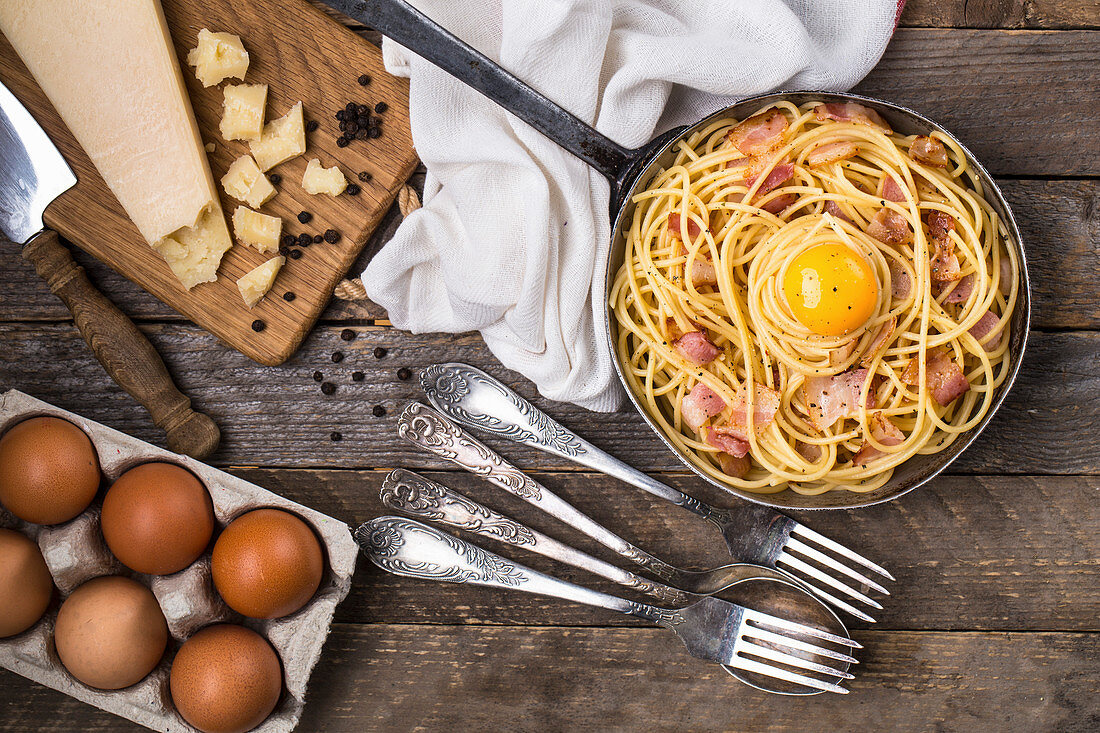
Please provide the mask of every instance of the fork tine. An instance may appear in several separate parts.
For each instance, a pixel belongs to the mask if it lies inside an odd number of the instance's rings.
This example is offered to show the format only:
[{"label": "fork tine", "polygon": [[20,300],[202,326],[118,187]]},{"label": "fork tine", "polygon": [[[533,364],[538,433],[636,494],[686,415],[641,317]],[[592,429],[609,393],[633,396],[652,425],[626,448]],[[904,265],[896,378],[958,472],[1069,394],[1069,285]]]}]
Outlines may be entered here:
[{"label": "fork tine", "polygon": [[830,676],[846,679],[854,679],[854,675],[844,671],[839,670],[784,652],[767,647],[761,646],[750,641],[743,641],[737,645],[739,652],[771,660],[788,666],[792,666]]},{"label": "fork tine", "polygon": [[819,629],[750,609],[745,609],[743,618],[747,621],[772,627],[784,632],[798,633],[853,648],[863,648],[859,643],[851,639],[833,634]]},{"label": "fork tine", "polygon": [[876,582],[852,570],[843,564],[794,538],[789,538],[783,550],[794,550],[826,566],[834,569],[886,595],[890,595],[886,589]]},{"label": "fork tine", "polygon": [[755,640],[764,641],[815,654],[851,664],[858,664],[858,660],[848,655],[826,648],[813,645],[796,638],[775,633],[759,627],[749,626],[751,630],[751,635]]},{"label": "fork tine", "polygon": [[844,611],[860,619],[872,623],[876,623],[875,619],[829,593],[816,586],[812,583],[802,578],[798,578],[799,582],[810,589],[813,593],[831,605]]},{"label": "fork tine", "polygon": [[813,541],[837,554],[844,556],[887,578],[891,581],[897,581],[888,571],[851,550],[799,523],[795,523],[791,531]]},{"label": "fork tine", "polygon": [[815,689],[842,694],[848,694],[848,690],[831,683],[826,682],[754,660],[741,657],[734,657],[728,665],[745,671],[757,673]]},{"label": "fork tine", "polygon": [[782,563],[791,567],[853,598],[877,609],[883,609],[879,603],[862,593],[853,589],[824,572],[794,556],[783,551],[776,559],[777,564]]}]

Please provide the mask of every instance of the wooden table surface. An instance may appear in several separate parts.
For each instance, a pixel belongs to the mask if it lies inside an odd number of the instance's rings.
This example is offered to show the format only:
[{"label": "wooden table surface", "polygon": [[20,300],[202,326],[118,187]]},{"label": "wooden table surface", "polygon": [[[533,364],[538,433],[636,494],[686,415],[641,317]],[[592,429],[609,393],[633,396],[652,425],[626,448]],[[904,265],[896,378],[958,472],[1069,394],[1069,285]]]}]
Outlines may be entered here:
[{"label": "wooden table surface", "polygon": [[[601,610],[519,594],[398,579],[362,562],[312,679],[301,731],[428,730],[683,730],[1100,731],[1100,288],[1100,8],[1096,0],[909,0],[900,28],[879,65],[855,90],[911,107],[941,122],[977,153],[1001,183],[1022,228],[1035,292],[1032,341],[1014,392],[979,441],[932,485],[884,506],[797,516],[808,525],[886,564],[899,579],[876,625],[852,623],[854,637],[865,646],[850,695],[794,699],[765,695],[738,684],[716,666],[689,657],[671,634]],[[539,399],[530,383],[498,366],[477,335],[412,335],[393,330],[377,305],[333,303],[298,355],[279,368],[260,368],[101,265],[78,255],[94,280],[153,339],[184,391],[223,428],[223,443],[211,463],[353,524],[382,513],[377,494],[383,475],[394,466],[416,467],[561,539],[593,551],[591,543],[546,522],[510,497],[418,453],[395,436],[395,417],[420,391],[396,375],[402,366],[415,372],[434,361],[459,360],[482,366],[609,452],[690,492],[732,506],[685,472],[632,412],[598,415]],[[64,309],[8,244],[0,263],[0,389],[15,387],[156,444],[164,439],[143,410],[109,380],[83,343]],[[683,564],[722,563],[724,546],[710,526],[639,491],[535,451],[489,442],[548,486],[637,544]],[[0,670],[0,729],[15,731],[141,730],[128,722]],[[512,550],[522,561],[602,589],[608,586]],[[339,388],[326,398],[311,375],[318,369]],[[339,338],[346,327],[358,333],[351,343]]]}]

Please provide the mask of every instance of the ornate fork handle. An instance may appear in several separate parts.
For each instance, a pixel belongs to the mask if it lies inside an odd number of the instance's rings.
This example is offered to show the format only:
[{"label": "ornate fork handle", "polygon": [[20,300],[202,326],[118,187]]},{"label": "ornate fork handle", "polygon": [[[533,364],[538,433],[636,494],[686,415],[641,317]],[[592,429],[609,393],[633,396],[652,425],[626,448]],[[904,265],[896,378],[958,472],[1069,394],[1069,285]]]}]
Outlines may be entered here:
[{"label": "ornate fork handle", "polygon": [[661,602],[673,605],[682,606],[698,600],[698,596],[649,580],[561,543],[496,512],[461,494],[415,473],[404,469],[395,469],[384,479],[380,495],[383,504],[392,509],[420,518],[426,519],[525,548],[551,558],[580,568],[651,596]]},{"label": "ornate fork handle", "polygon": [[483,371],[462,363],[448,363],[429,366],[420,375],[421,385],[433,406],[457,422],[515,442],[523,443],[620,479],[652,494],[687,509],[719,526],[729,521],[729,512],[711,506],[656,480],[606,453],[566,428],[516,393]]},{"label": "ornate fork handle", "polygon": [[432,408],[418,403],[410,403],[398,419],[398,434],[426,450],[455,463],[539,508],[590,537],[621,556],[630,560],[662,580],[673,581],[677,573],[676,569],[633,545],[596,522],[529,477]]},{"label": "ornate fork handle", "polygon": [[361,549],[371,562],[387,572],[408,577],[519,590],[535,594],[555,597],[643,618],[665,626],[676,626],[684,621],[678,611],[631,601],[589,589],[543,574],[413,520],[392,516],[384,516],[365,522],[355,530],[354,536]]}]

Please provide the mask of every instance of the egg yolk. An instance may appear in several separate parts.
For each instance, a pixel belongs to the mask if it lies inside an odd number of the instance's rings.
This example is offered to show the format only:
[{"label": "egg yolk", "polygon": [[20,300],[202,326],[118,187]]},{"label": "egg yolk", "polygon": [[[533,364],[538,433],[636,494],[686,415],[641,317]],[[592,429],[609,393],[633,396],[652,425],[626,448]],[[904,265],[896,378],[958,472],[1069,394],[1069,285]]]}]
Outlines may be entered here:
[{"label": "egg yolk", "polygon": [[872,268],[862,255],[846,245],[837,243],[814,246],[799,254],[790,264],[783,277],[783,290],[790,309],[799,322],[815,333],[824,336],[838,336],[847,334],[863,325],[874,312],[878,296],[878,283]]}]

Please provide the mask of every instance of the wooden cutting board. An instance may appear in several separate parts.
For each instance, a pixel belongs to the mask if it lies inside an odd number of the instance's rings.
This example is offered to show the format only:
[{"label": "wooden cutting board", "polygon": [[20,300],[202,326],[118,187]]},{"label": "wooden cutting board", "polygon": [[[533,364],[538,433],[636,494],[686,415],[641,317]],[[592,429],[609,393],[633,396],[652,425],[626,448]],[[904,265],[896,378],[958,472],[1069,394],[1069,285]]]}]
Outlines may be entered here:
[{"label": "wooden cutting board", "polygon": [[[331,227],[343,235],[337,243],[310,244],[297,260],[289,258],[268,296],[252,309],[245,307],[235,280],[270,257],[238,243],[223,257],[218,280],[185,291],[156,252],[148,246],[6,40],[0,34],[0,78],[27,107],[61,151],[77,175],[78,184],[57,199],[44,213],[47,225],[242,353],[265,365],[279,365],[293,354],[326,305],[337,282],[342,279],[417,164],[408,121],[408,83],[384,72],[380,50],[303,0],[162,0],[204,142],[215,145],[208,157],[216,183],[236,158],[249,152],[245,141],[222,141],[219,131],[224,84],[203,88],[185,61],[201,27],[240,35],[251,57],[246,83],[268,83],[267,120],[282,116],[300,99],[307,119],[319,123],[318,129],[307,133],[307,153],[272,169],[282,177],[277,195],[260,210],[282,218],[284,234],[322,234]],[[386,105],[380,139],[355,140],[345,148],[337,147],[338,123],[333,114],[349,102]],[[348,180],[362,187],[359,195],[307,195],[299,186],[308,159],[314,157],[327,167],[338,163]],[[222,195],[222,206],[229,216],[239,203]],[[313,214],[309,224],[301,224],[296,217],[302,210]],[[259,318],[266,326],[258,333],[251,325]],[[357,82],[363,73],[371,78],[365,87]],[[358,180],[360,171],[371,174],[368,183]],[[289,302],[282,296],[289,291],[296,296]]]}]

